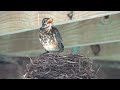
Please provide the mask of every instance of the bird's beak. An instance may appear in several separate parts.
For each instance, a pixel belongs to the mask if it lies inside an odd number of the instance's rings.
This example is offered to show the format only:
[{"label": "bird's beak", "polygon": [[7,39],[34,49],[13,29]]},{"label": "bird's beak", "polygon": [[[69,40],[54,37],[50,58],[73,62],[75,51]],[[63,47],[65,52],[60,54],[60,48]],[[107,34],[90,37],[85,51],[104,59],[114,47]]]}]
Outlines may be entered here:
[{"label": "bird's beak", "polygon": [[53,19],[51,18],[49,19],[48,19],[47,23],[52,23],[53,21]]}]

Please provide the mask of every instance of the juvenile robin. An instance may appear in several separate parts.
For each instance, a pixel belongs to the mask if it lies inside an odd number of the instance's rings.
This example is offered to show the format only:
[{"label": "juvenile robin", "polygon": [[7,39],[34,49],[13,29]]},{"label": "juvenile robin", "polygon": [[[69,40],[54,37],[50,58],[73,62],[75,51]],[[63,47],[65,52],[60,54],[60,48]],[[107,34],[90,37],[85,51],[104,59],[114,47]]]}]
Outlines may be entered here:
[{"label": "juvenile robin", "polygon": [[58,53],[63,51],[64,49],[63,40],[58,29],[52,25],[53,19],[51,18],[44,18],[42,21],[42,25],[40,29],[39,30],[39,38],[40,42],[46,51],[44,54],[46,53],[50,53],[53,52],[51,53],[57,52],[58,52]]}]

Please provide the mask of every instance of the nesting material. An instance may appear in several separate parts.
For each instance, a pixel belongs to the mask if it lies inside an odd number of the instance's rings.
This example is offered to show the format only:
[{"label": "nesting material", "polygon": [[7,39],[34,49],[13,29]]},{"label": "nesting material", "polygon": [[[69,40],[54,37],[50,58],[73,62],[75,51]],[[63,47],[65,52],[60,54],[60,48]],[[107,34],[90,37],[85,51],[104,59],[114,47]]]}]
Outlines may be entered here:
[{"label": "nesting material", "polygon": [[96,73],[95,69],[94,71],[93,68],[93,64],[92,60],[81,55],[75,55],[71,54],[62,56],[58,54],[43,54],[38,57],[30,58],[30,62],[31,63],[27,64],[26,68],[25,73],[22,77],[22,79],[93,79],[97,78]]}]

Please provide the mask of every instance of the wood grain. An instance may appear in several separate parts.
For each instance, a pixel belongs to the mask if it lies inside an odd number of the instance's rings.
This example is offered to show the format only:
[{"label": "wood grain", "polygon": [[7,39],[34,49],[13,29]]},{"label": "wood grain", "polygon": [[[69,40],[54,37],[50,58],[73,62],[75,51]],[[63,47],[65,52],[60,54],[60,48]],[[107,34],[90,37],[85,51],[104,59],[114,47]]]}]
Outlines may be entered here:
[{"label": "wood grain", "polygon": [[[54,23],[55,25],[59,25],[67,23],[71,23],[71,21],[67,15],[70,12],[68,11],[0,11],[0,36],[11,34],[13,34],[27,31],[35,29],[38,29],[41,25],[41,20],[46,17],[52,17],[54,19]],[[93,18],[99,17],[107,15],[115,14],[116,13],[120,13],[120,11],[74,11],[74,14],[72,22],[76,22],[76,20],[83,20]]]},{"label": "wood grain", "polygon": [[[101,20],[103,20],[103,17],[101,17],[90,19],[86,19],[82,21],[77,21],[71,22],[70,20],[70,23],[60,24],[57,25],[56,23],[66,21],[68,21],[68,19],[65,15],[69,12],[67,11],[62,12],[64,11],[55,12],[57,11],[52,12],[42,11],[35,11],[31,12],[27,11],[22,11],[18,13],[18,11],[14,12],[11,12],[7,11],[9,12],[0,13],[0,17],[1,17],[4,22],[3,24],[1,21],[0,26],[1,29],[0,34],[1,34],[0,39],[0,53],[2,54],[18,56],[35,55],[44,52],[44,50],[40,43],[38,39],[38,29],[31,29],[34,27],[40,27],[38,26],[38,22],[36,22],[38,13],[41,15],[40,22],[44,16],[45,17],[49,16],[53,18],[55,18],[54,19],[56,26],[59,30],[63,38],[64,42],[65,48],[69,48],[77,46],[87,46],[95,44],[111,43],[118,42],[120,41],[120,14],[114,14],[110,16],[110,23],[108,24],[103,24]],[[98,13],[86,11],[87,12],[81,12],[83,14],[78,14],[81,13],[76,11],[74,13],[76,16],[74,16],[74,20],[77,16],[79,19],[83,17],[89,17],[91,14],[91,17],[98,15],[96,14]],[[11,33],[11,34],[8,32],[22,31],[20,30],[26,29],[26,31],[17,33]],[[10,17],[8,16],[12,16],[6,20],[7,19],[2,18],[3,17]],[[58,14],[59,12],[59,16],[57,16]],[[20,22],[17,21],[20,20]],[[19,20],[18,18],[19,15]]]},{"label": "wood grain", "polygon": [[88,57],[92,58],[93,59],[103,60],[110,61],[120,61],[120,42],[116,42],[114,43],[104,44],[100,44],[101,49],[99,54],[96,56],[94,55],[90,47],[91,46],[81,47],[80,49],[82,54],[87,56]]}]

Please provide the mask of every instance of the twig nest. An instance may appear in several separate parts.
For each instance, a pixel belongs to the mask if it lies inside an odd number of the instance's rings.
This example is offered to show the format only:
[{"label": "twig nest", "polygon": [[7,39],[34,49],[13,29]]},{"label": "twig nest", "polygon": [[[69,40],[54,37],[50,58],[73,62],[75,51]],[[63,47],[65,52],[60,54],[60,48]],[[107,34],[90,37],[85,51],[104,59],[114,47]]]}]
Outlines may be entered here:
[{"label": "twig nest", "polygon": [[25,73],[22,77],[22,79],[93,79],[97,78],[95,70],[93,70],[93,64],[92,60],[81,55],[74,55],[72,54],[61,56],[57,54],[43,54],[38,57],[30,58],[30,62],[31,63],[27,64]]}]

